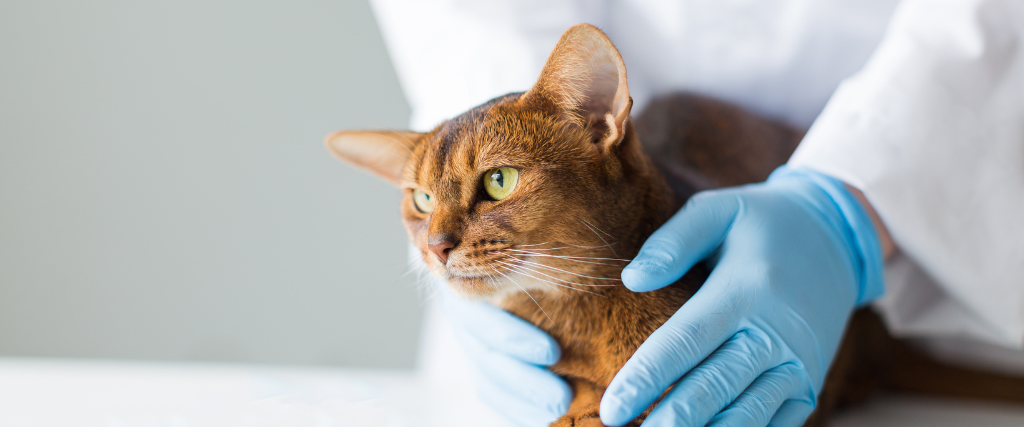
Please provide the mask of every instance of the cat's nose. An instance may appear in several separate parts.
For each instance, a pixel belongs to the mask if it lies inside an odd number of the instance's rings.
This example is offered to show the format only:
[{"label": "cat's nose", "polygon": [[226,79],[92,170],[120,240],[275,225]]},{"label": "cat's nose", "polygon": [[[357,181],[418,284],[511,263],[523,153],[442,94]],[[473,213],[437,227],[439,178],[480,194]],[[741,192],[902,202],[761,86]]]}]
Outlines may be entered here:
[{"label": "cat's nose", "polygon": [[446,264],[450,252],[458,243],[455,239],[449,236],[437,236],[429,239],[428,244],[429,250],[436,255],[442,264]]}]

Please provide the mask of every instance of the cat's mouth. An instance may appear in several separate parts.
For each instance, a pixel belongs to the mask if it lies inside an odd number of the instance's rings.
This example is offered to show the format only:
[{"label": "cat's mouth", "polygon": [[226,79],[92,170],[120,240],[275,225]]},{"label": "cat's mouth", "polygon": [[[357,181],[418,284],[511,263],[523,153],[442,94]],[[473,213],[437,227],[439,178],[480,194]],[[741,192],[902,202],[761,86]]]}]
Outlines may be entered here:
[{"label": "cat's mouth", "polygon": [[538,287],[533,279],[523,274],[522,267],[516,265],[525,262],[532,262],[521,256],[515,259],[501,252],[512,248],[495,248],[491,247],[475,251],[457,252],[452,254],[447,263],[443,264],[434,259],[431,268],[432,272],[438,277],[447,281],[450,289],[457,294],[470,299],[484,299],[511,292],[525,289],[531,291]]},{"label": "cat's mouth", "polygon": [[456,293],[471,299],[486,298],[494,294],[499,293],[504,290],[506,281],[504,277],[494,274],[490,274],[470,272],[454,272],[449,270],[445,278],[451,290]]}]

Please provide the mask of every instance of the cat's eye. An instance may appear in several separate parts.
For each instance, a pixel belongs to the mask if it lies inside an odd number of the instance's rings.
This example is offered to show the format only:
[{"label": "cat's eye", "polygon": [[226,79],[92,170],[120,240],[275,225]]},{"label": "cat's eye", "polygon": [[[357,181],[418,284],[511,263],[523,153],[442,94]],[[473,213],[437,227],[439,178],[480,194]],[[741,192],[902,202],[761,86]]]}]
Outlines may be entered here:
[{"label": "cat's eye", "polygon": [[515,188],[518,182],[519,173],[517,169],[509,167],[499,167],[488,171],[483,178],[483,183],[486,193],[494,200],[501,200],[509,196]]},{"label": "cat's eye", "polygon": [[416,189],[413,192],[413,201],[414,205],[419,212],[424,213],[431,213],[434,209],[434,200],[432,196],[420,190]]}]

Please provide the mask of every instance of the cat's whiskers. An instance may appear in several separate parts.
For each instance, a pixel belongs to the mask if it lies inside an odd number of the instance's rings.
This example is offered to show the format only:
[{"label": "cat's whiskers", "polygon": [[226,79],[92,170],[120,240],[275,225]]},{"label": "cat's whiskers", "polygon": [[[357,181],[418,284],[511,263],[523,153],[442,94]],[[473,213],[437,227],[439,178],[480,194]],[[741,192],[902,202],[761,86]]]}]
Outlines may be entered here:
[{"label": "cat's whiskers", "polygon": [[[502,250],[526,252],[551,251],[557,251],[575,249],[581,249],[587,252],[600,249],[605,250],[611,250],[611,245],[617,244],[617,242],[611,243],[606,242],[602,245],[593,246],[587,245],[581,245],[563,242],[557,242],[562,246],[546,248],[538,247],[549,243],[549,242],[538,244],[530,244],[516,243],[512,246]],[[630,261],[630,260],[619,258],[617,253],[614,258],[605,256],[599,257],[576,255],[552,254],[554,255],[571,257],[585,259],[597,259],[621,261]]]},{"label": "cat's whiskers", "polygon": [[[523,265],[516,265],[515,267],[518,272],[525,274],[524,270],[545,276],[550,279],[545,279],[530,275],[537,280],[553,280],[565,283],[566,285],[559,283],[553,283],[558,286],[572,288],[570,289],[584,291],[575,287],[575,286],[588,287],[614,287],[618,285],[604,285],[584,284],[571,281],[552,276],[536,269]],[[570,285],[576,285],[574,286],[568,286]]]},{"label": "cat's whiskers", "polygon": [[543,257],[547,257],[578,261],[580,262],[614,266],[619,266],[616,264],[612,264],[593,261],[588,261],[591,260],[625,262],[631,262],[631,260],[615,258],[577,256],[539,253],[532,251],[512,249],[506,249],[506,251],[515,252],[533,256]]},{"label": "cat's whiskers", "polygon": [[[506,263],[505,268],[507,268],[509,273],[519,274],[528,278],[536,280],[550,289],[563,295],[567,294],[559,287],[557,283],[553,283],[548,281],[539,279],[523,271],[512,266],[508,266]],[[511,280],[511,278],[508,279]]]},{"label": "cat's whiskers", "polygon": [[[602,280],[617,281],[620,279],[590,276],[578,273],[542,263],[529,260],[520,255],[499,253],[504,257],[505,262],[512,262],[521,267],[528,268],[532,271],[536,268],[542,268],[553,274],[557,274],[562,273],[568,275],[586,279],[597,280]],[[558,278],[556,280],[581,286],[597,287],[614,286],[616,285],[603,285],[578,283]]]},{"label": "cat's whiskers", "polygon": [[403,278],[411,273],[415,272],[419,273],[425,270],[426,268],[425,264],[416,259],[409,259],[407,262],[407,267],[405,271],[399,278]]},{"label": "cat's whiskers", "polygon": [[[580,283],[555,276],[562,274],[583,279],[622,282],[617,278],[599,277],[578,273],[565,269],[526,259],[528,257],[539,257],[593,265],[602,265],[612,267],[621,267],[630,260],[616,258],[561,254],[555,251],[574,249],[592,250],[610,248],[610,244],[602,238],[605,245],[601,246],[586,246],[562,243],[563,246],[544,247],[551,242],[535,243],[517,243],[512,247],[486,252],[489,254],[502,256],[491,261],[506,269],[510,273],[515,273],[531,279],[556,291],[563,292],[558,288],[566,288],[603,297],[608,297],[585,289],[581,287],[615,287],[619,284],[592,284]],[[488,262],[487,266],[525,292],[525,287]],[[600,237],[597,229],[590,230]],[[590,224],[584,223],[590,229]]]},{"label": "cat's whiskers", "polygon": [[[520,274],[522,273],[506,264],[502,263],[502,267],[506,268],[508,273],[515,273]],[[506,277],[510,281],[512,281],[511,277],[504,275],[500,270],[489,263],[486,263],[486,265],[493,270]],[[563,292],[556,288],[549,286],[548,287],[561,293]],[[500,264],[500,259],[494,259],[490,262],[499,262]]]},{"label": "cat's whiskers", "polygon": [[[568,247],[557,247],[553,248],[533,248],[529,250],[536,251],[551,251],[558,250],[571,249]],[[516,245],[519,246],[526,246],[524,245]]]},{"label": "cat's whiskers", "polygon": [[495,292],[496,292],[500,291],[500,284],[496,278],[492,276],[488,276],[489,277],[486,277],[487,281]]},{"label": "cat's whiskers", "polygon": [[[606,245],[583,245],[568,243],[563,243],[565,244],[572,247],[573,248],[589,250],[603,249],[607,249],[609,247]],[[615,244],[617,243],[612,243]]]},{"label": "cat's whiskers", "polygon": [[[596,277],[572,272],[541,263],[530,261],[512,256],[507,254],[503,254],[504,256],[512,258],[519,262],[536,266],[542,268],[550,270],[568,274],[579,277],[597,280],[618,281],[621,279]],[[616,286],[614,285],[582,285],[585,286]]]},{"label": "cat's whiskers", "polygon": [[545,243],[529,244],[516,244],[516,246],[522,247],[541,246],[548,244],[550,242],[543,242]]},{"label": "cat's whiskers", "polygon": [[[517,255],[529,255],[533,256],[557,258],[562,259],[587,261],[592,260],[606,261],[623,262],[627,263],[632,261],[625,259],[598,257],[588,257],[567,255],[563,255],[540,253],[530,251],[510,250],[510,252],[516,252]],[[608,264],[611,265],[619,265],[617,264]]]},{"label": "cat's whiskers", "polygon": [[581,218],[576,218],[585,225],[591,228],[593,229],[591,230],[596,230],[610,238],[614,239],[616,237],[601,229],[595,225]]},{"label": "cat's whiskers", "polygon": [[539,274],[549,277],[553,279],[573,284],[575,283],[553,277],[521,265],[517,265],[498,260],[495,261],[506,266],[512,271],[522,275],[544,283],[591,294],[603,297],[607,297],[590,291],[589,291],[562,284],[549,280],[535,276],[524,270],[528,269]]},{"label": "cat's whiskers", "polygon": [[547,319],[553,323],[555,323],[539,303],[524,287],[520,285],[514,280],[510,277],[506,275],[493,266],[487,264],[490,268],[510,281],[518,287],[525,293],[526,293],[531,300],[535,303]]},{"label": "cat's whiskers", "polygon": [[[591,249],[599,249],[606,248],[606,246],[602,244],[603,245],[583,245],[564,242],[557,242],[558,244],[562,244],[574,247],[574,248]],[[551,242],[547,242],[539,244],[534,244],[516,243],[516,246],[541,246],[545,244],[549,244]]]},{"label": "cat's whiskers", "polygon": [[410,258],[407,262],[407,266],[406,271],[398,278],[400,279],[405,277],[414,272],[416,276],[414,283],[415,287],[427,298],[431,298],[436,292],[436,286],[433,286],[432,277],[433,277],[426,264],[421,259],[415,258]]},{"label": "cat's whiskers", "polygon": [[[597,227],[590,224],[585,220],[581,218],[578,218],[579,221],[589,229],[605,244],[615,257],[618,257],[618,255],[612,247],[598,231]],[[606,232],[602,231],[601,232],[607,235],[612,238],[615,238]]]}]

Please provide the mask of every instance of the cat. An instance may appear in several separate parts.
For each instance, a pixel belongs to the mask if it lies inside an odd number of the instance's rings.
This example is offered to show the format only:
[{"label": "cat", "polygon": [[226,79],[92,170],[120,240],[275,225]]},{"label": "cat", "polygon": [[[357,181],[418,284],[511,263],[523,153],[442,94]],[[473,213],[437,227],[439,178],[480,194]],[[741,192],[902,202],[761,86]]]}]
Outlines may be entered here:
[{"label": "cat", "polygon": [[[697,191],[763,181],[771,171],[788,160],[803,132],[755,116],[725,103],[691,94],[677,94],[653,101],[639,117],[632,119],[625,64],[611,41],[598,28],[582,23],[567,30],[545,64],[538,80],[528,91],[500,96],[441,124],[427,133],[384,131],[339,131],[325,141],[333,155],[374,173],[403,190],[402,220],[430,273],[448,283],[452,292],[464,298],[489,301],[547,331],[562,347],[562,358],[549,369],[567,380],[575,393],[567,414],[551,426],[602,426],[597,410],[605,387],[642,342],[696,292],[710,272],[700,264],[672,285],[656,291],[635,294],[621,285],[619,274],[647,238]],[[868,309],[854,314],[809,425],[823,424],[832,410],[861,400],[876,389],[885,388],[1007,400],[1024,400],[1024,381],[962,370],[932,362],[887,334],[883,323]],[[630,424],[639,425],[651,408]]]}]

